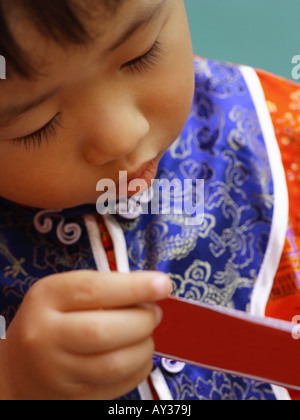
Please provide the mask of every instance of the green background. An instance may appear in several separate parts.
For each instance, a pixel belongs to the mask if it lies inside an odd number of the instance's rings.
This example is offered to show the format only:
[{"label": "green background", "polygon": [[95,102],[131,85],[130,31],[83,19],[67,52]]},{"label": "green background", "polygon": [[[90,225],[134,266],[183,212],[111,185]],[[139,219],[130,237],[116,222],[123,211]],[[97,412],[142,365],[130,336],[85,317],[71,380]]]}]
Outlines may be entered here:
[{"label": "green background", "polygon": [[210,58],[248,65],[269,71],[288,78],[292,80],[292,70],[294,66],[291,62],[293,56],[300,55],[300,0],[185,0],[187,10],[190,23],[192,37],[195,54]]}]

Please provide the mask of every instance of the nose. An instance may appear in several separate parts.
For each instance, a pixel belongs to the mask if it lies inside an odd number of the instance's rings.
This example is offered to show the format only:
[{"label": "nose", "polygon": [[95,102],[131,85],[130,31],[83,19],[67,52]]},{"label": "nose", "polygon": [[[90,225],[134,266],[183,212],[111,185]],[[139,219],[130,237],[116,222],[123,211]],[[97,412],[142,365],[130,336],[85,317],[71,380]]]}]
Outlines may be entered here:
[{"label": "nose", "polygon": [[126,156],[136,149],[141,141],[146,137],[149,132],[150,128],[149,122],[143,113],[133,101],[123,96],[122,96],[105,101],[106,103],[89,110],[89,115],[85,137],[86,141],[84,142],[85,154],[86,159],[91,163],[95,165],[102,165],[106,163]]}]

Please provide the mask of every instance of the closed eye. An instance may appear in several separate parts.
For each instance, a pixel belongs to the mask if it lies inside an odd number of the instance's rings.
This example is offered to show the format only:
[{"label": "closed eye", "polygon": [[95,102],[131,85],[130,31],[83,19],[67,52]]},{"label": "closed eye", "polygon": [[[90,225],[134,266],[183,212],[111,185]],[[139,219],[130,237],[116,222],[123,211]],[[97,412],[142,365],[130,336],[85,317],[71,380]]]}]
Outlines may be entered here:
[{"label": "closed eye", "polygon": [[154,66],[155,67],[166,52],[166,51],[162,44],[158,41],[157,40],[148,52],[147,52],[143,55],[126,63],[123,67],[129,68],[132,72],[136,71],[140,73],[151,70]]},{"label": "closed eye", "polygon": [[12,142],[17,145],[25,145],[25,148],[29,151],[31,146],[40,148],[45,140],[48,143],[50,139],[56,135],[56,126],[62,127],[61,126],[58,120],[61,113],[59,113],[42,128],[31,134],[23,137],[12,139]]}]

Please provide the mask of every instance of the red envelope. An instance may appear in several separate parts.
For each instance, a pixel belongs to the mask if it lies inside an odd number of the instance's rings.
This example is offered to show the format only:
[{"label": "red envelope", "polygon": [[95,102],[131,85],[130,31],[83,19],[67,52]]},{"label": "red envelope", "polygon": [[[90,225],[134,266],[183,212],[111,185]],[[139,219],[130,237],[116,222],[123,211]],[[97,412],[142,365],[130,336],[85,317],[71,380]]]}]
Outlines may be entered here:
[{"label": "red envelope", "polygon": [[176,298],[171,298],[159,303],[165,315],[162,322],[155,332],[156,355],[202,367],[289,388],[300,390],[300,336],[300,326],[296,324],[269,318],[261,318],[252,316],[244,312],[216,307]]}]

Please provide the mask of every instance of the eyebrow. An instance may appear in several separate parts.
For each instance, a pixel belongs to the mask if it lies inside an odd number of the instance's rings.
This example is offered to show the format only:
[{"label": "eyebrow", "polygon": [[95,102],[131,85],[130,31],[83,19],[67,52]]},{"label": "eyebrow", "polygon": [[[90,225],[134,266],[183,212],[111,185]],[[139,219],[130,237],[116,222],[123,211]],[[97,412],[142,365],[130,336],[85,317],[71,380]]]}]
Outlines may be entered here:
[{"label": "eyebrow", "polygon": [[[161,9],[166,0],[162,0],[154,2],[150,5],[138,15],[138,16],[113,44],[109,47],[108,52],[112,51],[116,49],[131,39],[135,35],[137,31],[150,22],[157,14]],[[2,110],[0,108],[0,125],[3,126],[11,124],[15,120],[20,117],[24,114],[40,105],[53,97],[61,88],[56,88],[35,99],[30,102],[25,103],[11,106]]]},{"label": "eyebrow", "polygon": [[149,23],[157,14],[161,9],[166,0],[159,0],[161,1],[155,2],[150,5],[144,10],[138,16],[131,24],[129,28],[127,28],[113,44],[113,45],[109,47],[108,51],[110,52],[114,50],[131,39],[139,29]]},{"label": "eyebrow", "polygon": [[52,98],[59,90],[59,88],[56,88],[28,103],[20,104],[6,108],[2,113],[0,109],[0,124],[4,126],[10,124],[11,122],[27,112],[37,107],[46,101]]}]

